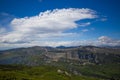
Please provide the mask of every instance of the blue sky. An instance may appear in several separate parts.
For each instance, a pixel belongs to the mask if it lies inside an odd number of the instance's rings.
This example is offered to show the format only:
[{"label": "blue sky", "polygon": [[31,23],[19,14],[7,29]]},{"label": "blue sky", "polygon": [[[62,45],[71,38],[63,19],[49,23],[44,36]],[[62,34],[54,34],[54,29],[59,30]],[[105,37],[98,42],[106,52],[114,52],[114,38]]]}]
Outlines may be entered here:
[{"label": "blue sky", "polygon": [[120,15],[120,10],[119,5],[120,1],[118,0],[0,0],[0,49],[6,49],[19,47],[38,46],[58,46],[62,45],[67,46],[91,45],[99,46],[104,45],[115,46],[119,46],[120,44],[120,19],[119,21]]}]

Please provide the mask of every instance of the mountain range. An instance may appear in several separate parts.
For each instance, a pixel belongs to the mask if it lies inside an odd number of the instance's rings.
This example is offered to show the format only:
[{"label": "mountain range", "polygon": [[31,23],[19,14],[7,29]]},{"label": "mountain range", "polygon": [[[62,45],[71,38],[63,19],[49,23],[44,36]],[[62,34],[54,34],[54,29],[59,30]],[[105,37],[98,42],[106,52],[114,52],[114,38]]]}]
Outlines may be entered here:
[{"label": "mountain range", "polygon": [[12,49],[8,50],[0,51],[0,80],[57,80],[55,79],[62,80],[120,80],[120,48],[118,47],[106,47],[86,46],[81,46],[69,47],[59,46],[55,48],[51,47],[47,47],[35,46],[34,47],[20,48]]},{"label": "mountain range", "polygon": [[98,64],[115,63],[120,63],[120,48],[101,47],[89,46],[82,46],[72,47],[68,47],[60,46],[55,48],[51,47],[45,47],[37,46],[33,46],[35,47],[22,48],[12,49],[8,50],[0,51],[0,64],[24,64],[34,66],[47,63],[57,62],[61,61],[62,62],[68,62],[73,63],[71,62],[76,61],[80,63],[78,64]]}]

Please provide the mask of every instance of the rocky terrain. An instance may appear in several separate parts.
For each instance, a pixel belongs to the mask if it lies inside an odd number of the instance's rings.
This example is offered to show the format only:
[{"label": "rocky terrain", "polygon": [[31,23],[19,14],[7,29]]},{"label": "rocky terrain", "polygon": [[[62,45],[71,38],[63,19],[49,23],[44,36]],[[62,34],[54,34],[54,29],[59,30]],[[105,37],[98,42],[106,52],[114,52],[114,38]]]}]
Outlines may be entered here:
[{"label": "rocky terrain", "polygon": [[120,63],[120,49],[118,48],[107,48],[103,47],[87,46],[70,47],[58,48],[60,47],[55,48],[49,47],[44,47],[34,46],[36,47],[20,48],[14,49],[3,51],[0,52],[0,64],[24,64],[33,66],[35,65],[39,65],[45,63],[58,62],[60,61],[65,62],[69,62],[76,61],[80,63],[78,64],[97,64],[114,63]]},{"label": "rocky terrain", "polygon": [[55,79],[62,80],[120,80],[120,48],[116,47],[104,47],[86,46],[68,47],[64,47],[62,46],[54,48],[52,47],[46,47],[34,46],[36,47],[20,48],[8,50],[0,51],[0,80],[57,80]]}]

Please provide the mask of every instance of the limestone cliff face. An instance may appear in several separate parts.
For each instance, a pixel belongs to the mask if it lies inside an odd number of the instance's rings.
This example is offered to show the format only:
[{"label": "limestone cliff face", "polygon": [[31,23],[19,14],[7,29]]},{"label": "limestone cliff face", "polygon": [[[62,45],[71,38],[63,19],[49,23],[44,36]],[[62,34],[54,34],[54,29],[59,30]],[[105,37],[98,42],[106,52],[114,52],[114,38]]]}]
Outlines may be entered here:
[{"label": "limestone cliff face", "polygon": [[84,61],[92,63],[103,63],[112,62],[116,61],[114,62],[118,62],[120,61],[119,59],[120,57],[118,57],[120,54],[120,50],[118,49],[101,48],[97,47],[76,47],[78,48],[63,49],[57,49],[54,51],[50,51],[49,53],[49,50],[46,54],[47,58],[48,57],[52,59],[50,60],[57,61],[61,60],[61,58],[67,60],[73,60],[78,61],[82,62],[80,61],[84,62]]},{"label": "limestone cliff face", "polygon": [[35,46],[37,47],[23,48],[15,49],[11,50],[1,51],[0,54],[0,64],[20,64],[35,65],[39,65],[43,63],[55,61],[77,61],[83,63],[85,62],[90,63],[101,63],[99,64],[106,63],[110,63],[114,62],[116,63],[120,63],[120,49],[108,48],[93,47],[89,46],[85,47],[80,47],[66,48],[62,49],[47,47],[43,47]]}]

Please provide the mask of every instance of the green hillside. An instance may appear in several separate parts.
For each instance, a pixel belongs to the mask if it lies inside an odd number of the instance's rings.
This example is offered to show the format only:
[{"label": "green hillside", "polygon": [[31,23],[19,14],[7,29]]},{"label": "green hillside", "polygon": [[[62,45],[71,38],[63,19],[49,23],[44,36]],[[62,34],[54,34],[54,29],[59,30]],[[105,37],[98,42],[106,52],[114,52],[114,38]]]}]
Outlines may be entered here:
[{"label": "green hillside", "polygon": [[[0,80],[89,80],[87,79],[92,80],[98,80],[100,79],[89,77],[81,76],[77,76],[72,74],[68,72],[63,69],[60,71],[64,71],[60,73],[56,70],[60,69],[58,67],[48,66],[31,67],[23,66],[15,66],[5,65],[1,65],[0,68]],[[64,73],[66,72],[69,74]]]},{"label": "green hillside", "polygon": [[14,65],[0,65],[0,80],[119,80],[120,78],[120,67],[119,69],[120,64],[118,65],[102,65],[104,66],[100,65],[101,66],[93,65],[89,65],[76,67],[76,69],[80,71],[81,73],[80,75],[72,74],[74,73],[65,68],[65,65],[64,67],[60,67],[56,66],[57,67],[50,65],[44,65],[33,67],[28,66]]}]

